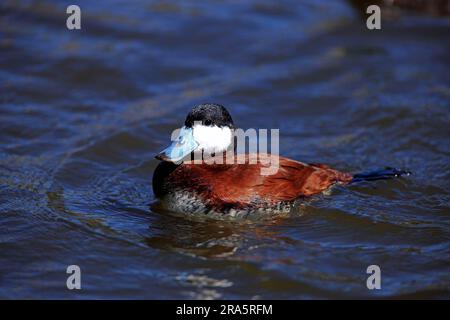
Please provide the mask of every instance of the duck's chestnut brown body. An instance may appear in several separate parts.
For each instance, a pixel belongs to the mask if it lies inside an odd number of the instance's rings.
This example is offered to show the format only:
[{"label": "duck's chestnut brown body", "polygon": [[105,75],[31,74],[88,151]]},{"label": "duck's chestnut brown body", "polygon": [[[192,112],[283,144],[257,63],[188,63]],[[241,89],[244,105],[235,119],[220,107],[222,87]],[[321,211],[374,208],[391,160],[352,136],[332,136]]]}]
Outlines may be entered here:
[{"label": "duck's chestnut brown body", "polygon": [[212,211],[225,213],[231,210],[245,211],[274,208],[305,196],[310,196],[324,191],[337,183],[348,183],[353,179],[352,175],[334,170],[325,165],[317,164],[307,164],[279,156],[278,169],[273,175],[262,175],[262,168],[270,161],[264,161],[269,156],[265,154],[258,154],[259,160],[256,164],[249,163],[247,154],[245,164],[202,164],[186,163],[178,165],[168,162],[161,162],[155,171],[153,179],[153,188],[156,196],[171,210],[198,212]]}]

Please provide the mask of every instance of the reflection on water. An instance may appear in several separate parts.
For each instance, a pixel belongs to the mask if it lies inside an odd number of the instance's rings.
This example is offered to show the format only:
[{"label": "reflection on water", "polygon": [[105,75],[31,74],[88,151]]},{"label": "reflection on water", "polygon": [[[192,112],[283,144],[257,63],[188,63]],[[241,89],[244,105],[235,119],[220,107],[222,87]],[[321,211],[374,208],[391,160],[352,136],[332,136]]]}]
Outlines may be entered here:
[{"label": "reflection on water", "polygon": [[241,250],[249,244],[245,242],[250,234],[257,243],[263,243],[264,241],[289,242],[289,238],[281,236],[274,232],[269,230],[270,226],[277,224],[282,218],[272,218],[271,221],[264,220],[264,224],[254,220],[240,220],[234,221],[230,219],[224,220],[214,219],[210,217],[189,216],[159,211],[160,218],[152,226],[153,236],[145,238],[145,242],[152,247],[181,252],[195,256],[209,258],[231,257],[239,250]]},{"label": "reflection on water", "polygon": [[[389,8],[380,32],[367,31],[360,2],[266,1],[234,2],[111,1],[108,5],[89,1],[78,1],[82,11],[82,30],[75,33],[64,28],[66,2],[48,1],[6,1],[0,4],[0,253],[0,298],[162,298],[226,299],[392,297],[416,298],[448,297],[449,287],[449,130],[448,104],[450,96],[448,20],[444,12],[403,11],[400,7]],[[228,107],[239,128],[280,128],[280,153],[305,162],[323,162],[344,171],[355,172],[388,166],[409,168],[414,174],[409,178],[337,187],[330,192],[299,203],[287,216],[255,216],[237,220],[175,214],[159,209],[151,188],[151,176],[158,162],[153,157],[169,141],[172,130],[181,124],[188,109],[200,102],[218,102]],[[82,269],[82,292],[66,290],[66,266],[77,263]],[[383,290],[370,292],[366,287],[366,267],[373,264],[381,265]]]}]

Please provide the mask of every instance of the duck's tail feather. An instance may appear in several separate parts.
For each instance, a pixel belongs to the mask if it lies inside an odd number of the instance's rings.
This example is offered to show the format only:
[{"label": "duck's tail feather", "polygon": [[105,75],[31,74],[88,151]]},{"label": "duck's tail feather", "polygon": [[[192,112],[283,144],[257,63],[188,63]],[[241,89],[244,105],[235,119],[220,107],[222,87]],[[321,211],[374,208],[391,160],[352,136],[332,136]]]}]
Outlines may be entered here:
[{"label": "duck's tail feather", "polygon": [[366,172],[355,174],[350,182],[351,183],[359,182],[364,181],[370,181],[387,179],[391,179],[397,177],[404,176],[408,176],[412,174],[410,171],[404,170],[388,167],[387,167],[383,169]]}]

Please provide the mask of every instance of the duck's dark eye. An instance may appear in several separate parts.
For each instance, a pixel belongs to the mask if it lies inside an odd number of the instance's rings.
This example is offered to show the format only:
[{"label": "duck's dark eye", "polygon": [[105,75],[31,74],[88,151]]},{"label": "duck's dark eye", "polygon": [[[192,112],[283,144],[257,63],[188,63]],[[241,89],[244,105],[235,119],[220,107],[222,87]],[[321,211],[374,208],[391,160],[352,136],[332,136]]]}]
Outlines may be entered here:
[{"label": "duck's dark eye", "polygon": [[212,121],[210,120],[205,120],[204,123],[204,125],[208,126],[212,124]]}]

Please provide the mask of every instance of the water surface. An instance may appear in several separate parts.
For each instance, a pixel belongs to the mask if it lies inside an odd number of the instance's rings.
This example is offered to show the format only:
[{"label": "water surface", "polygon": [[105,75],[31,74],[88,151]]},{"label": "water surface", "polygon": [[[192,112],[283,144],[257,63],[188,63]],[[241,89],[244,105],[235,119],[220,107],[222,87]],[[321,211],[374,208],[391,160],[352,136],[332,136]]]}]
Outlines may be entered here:
[{"label": "water surface", "polygon": [[[349,2],[285,1],[214,1],[206,3],[194,1],[107,1],[78,1],[82,11],[82,31],[67,31],[65,9],[70,1],[3,1],[0,7],[0,298],[181,298],[265,299],[405,297],[410,298],[449,298],[450,278],[449,137],[450,63],[449,18],[400,11],[383,18],[382,31],[367,31],[364,18]],[[324,162],[342,171],[359,172],[389,165],[413,170],[412,177],[333,188],[332,192],[305,201],[291,216],[241,221],[222,221],[205,217],[182,216],[156,209],[151,184],[152,173],[158,162],[153,156],[169,143],[171,131],[180,126],[190,107],[203,102],[215,102],[227,106],[239,128],[280,128],[280,153],[305,162]],[[73,263],[82,269],[82,291],[66,290],[66,268]],[[382,271],[382,290],[369,291],[366,287],[366,266],[378,264]]]}]

